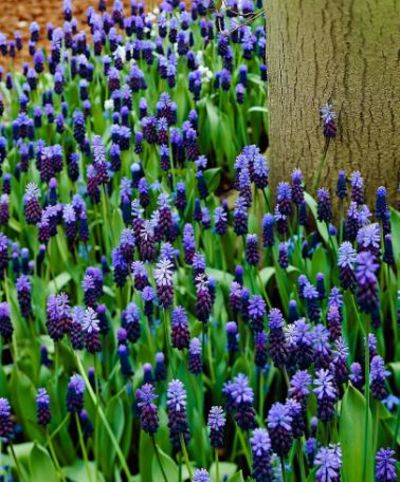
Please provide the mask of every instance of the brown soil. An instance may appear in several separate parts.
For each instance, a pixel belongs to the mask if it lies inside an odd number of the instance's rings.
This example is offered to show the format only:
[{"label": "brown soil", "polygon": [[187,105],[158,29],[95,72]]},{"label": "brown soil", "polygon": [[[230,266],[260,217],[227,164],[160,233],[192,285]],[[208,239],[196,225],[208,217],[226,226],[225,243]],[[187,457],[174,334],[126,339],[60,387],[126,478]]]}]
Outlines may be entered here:
[{"label": "brown soil", "polygon": [[[15,63],[19,64],[30,59],[27,50],[27,42],[29,38],[29,26],[31,22],[35,21],[40,25],[41,41],[45,41],[46,35],[46,26],[48,22],[52,22],[54,26],[62,26],[64,21],[62,9],[64,0],[0,0],[0,31],[6,34],[8,39],[13,39],[15,31],[19,31],[23,37],[24,43],[24,50],[18,54],[18,59]],[[98,0],[73,0],[73,14],[78,19],[80,29],[86,24],[86,11],[89,6],[98,7]],[[126,13],[130,11],[130,0],[123,0]],[[0,64],[7,68],[8,63],[4,58],[0,57]],[[148,7],[157,3],[157,0],[147,0],[146,4]],[[107,0],[108,9],[111,9],[114,0]]]}]

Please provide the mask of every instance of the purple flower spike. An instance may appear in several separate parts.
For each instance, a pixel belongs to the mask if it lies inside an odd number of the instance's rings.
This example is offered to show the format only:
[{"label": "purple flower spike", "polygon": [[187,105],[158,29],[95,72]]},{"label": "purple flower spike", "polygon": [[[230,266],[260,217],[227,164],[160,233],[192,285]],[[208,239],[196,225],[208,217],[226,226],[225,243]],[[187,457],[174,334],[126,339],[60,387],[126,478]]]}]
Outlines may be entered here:
[{"label": "purple flower spike", "polygon": [[316,372],[315,389],[313,390],[317,397],[318,418],[324,422],[326,422],[333,417],[335,410],[334,404],[337,400],[337,390],[335,386],[333,374],[329,370],[321,369]]},{"label": "purple flower spike", "polygon": [[37,392],[36,398],[37,414],[37,423],[40,425],[45,426],[49,424],[51,419],[50,403],[50,399],[48,394],[45,388],[39,388]]},{"label": "purple flower spike", "polygon": [[223,391],[226,397],[228,411],[234,411],[234,417],[239,427],[245,430],[255,428],[256,424],[255,417],[256,413],[253,406],[254,398],[254,394],[253,390],[249,385],[249,380],[244,374],[240,373],[231,381],[225,383]]},{"label": "purple flower spike", "polygon": [[274,363],[277,367],[284,365],[287,360],[288,355],[288,351],[285,338],[284,332],[283,330],[285,325],[283,316],[280,310],[276,308],[272,308],[268,314],[269,326],[270,332],[269,333],[270,351],[271,357]]},{"label": "purple flower spike", "polygon": [[175,449],[180,449],[180,437],[183,436],[185,443],[188,443],[190,436],[186,412],[186,392],[183,384],[179,379],[174,379],[168,384],[167,395],[167,402],[168,424],[171,443]]},{"label": "purple flower spike", "polygon": [[328,447],[321,447],[318,452],[316,456],[314,465],[318,467],[316,474],[316,482],[340,482],[341,478],[340,474],[342,462],[342,456],[341,449],[339,445],[331,445]]},{"label": "purple flower spike", "polygon": [[160,306],[165,309],[172,305],[174,292],[172,276],[173,276],[173,265],[169,259],[163,258],[157,263],[157,267],[154,271],[154,277],[156,282],[157,294]]},{"label": "purple flower spike", "polygon": [[384,359],[379,355],[375,355],[371,361],[371,369],[370,386],[373,397],[379,400],[384,399],[387,395],[387,390],[385,385],[386,379],[389,373],[385,368]]},{"label": "purple flower spike", "polygon": [[268,423],[268,428],[271,439],[271,445],[274,452],[278,455],[282,457],[287,455],[292,445],[293,439],[292,424],[293,420],[290,414],[287,406],[277,402],[272,405],[269,412],[267,421]]},{"label": "purple flower spike", "polygon": [[157,396],[155,393],[155,388],[149,383],[145,383],[141,388],[137,389],[135,396],[138,409],[140,417],[140,421],[141,427],[145,432],[151,435],[157,431],[159,426],[159,422],[156,405],[153,403]]},{"label": "purple flower spike", "polygon": [[377,308],[379,303],[378,294],[378,281],[376,276],[376,272],[378,268],[378,265],[373,255],[367,251],[359,253],[356,259],[356,263],[355,276],[357,285],[356,288],[356,295],[358,304],[361,310],[367,313],[372,313]]},{"label": "purple flower spike", "polygon": [[271,459],[272,451],[270,438],[266,429],[258,428],[254,430],[250,439],[250,443],[252,452],[253,465],[252,475],[256,482],[263,482],[274,479],[273,478]]},{"label": "purple flower spike", "polygon": [[205,469],[196,469],[193,474],[193,482],[210,482],[210,477],[208,471]]},{"label": "purple flower spike", "polygon": [[10,305],[6,302],[0,302],[0,334],[6,342],[11,339],[14,329],[11,320]]},{"label": "purple flower spike", "polygon": [[263,331],[264,327],[264,318],[266,314],[266,305],[264,299],[259,295],[254,295],[250,298],[248,309],[248,313],[250,320],[250,326],[253,332]]},{"label": "purple flower spike", "polygon": [[226,422],[225,414],[221,406],[213,406],[210,410],[208,416],[208,426],[210,429],[210,440],[212,447],[217,448],[222,448],[224,445],[224,430]]},{"label": "purple flower spike", "polygon": [[201,374],[203,369],[202,350],[202,346],[200,340],[197,338],[193,338],[190,343],[188,355],[189,356],[188,363],[188,367],[189,371],[195,375]]},{"label": "purple flower spike", "polygon": [[12,435],[13,431],[13,424],[11,414],[11,408],[9,402],[6,398],[0,398],[0,437],[8,438]]},{"label": "purple flower spike", "polygon": [[396,482],[398,479],[396,475],[396,464],[395,451],[389,448],[382,448],[377,451],[375,461],[376,459],[376,470],[375,468],[376,480],[378,482]]},{"label": "purple flower spike", "polygon": [[83,409],[84,401],[85,386],[84,381],[80,375],[74,374],[70,379],[67,389],[67,397],[66,401],[67,405],[67,410],[72,413],[79,413]]}]

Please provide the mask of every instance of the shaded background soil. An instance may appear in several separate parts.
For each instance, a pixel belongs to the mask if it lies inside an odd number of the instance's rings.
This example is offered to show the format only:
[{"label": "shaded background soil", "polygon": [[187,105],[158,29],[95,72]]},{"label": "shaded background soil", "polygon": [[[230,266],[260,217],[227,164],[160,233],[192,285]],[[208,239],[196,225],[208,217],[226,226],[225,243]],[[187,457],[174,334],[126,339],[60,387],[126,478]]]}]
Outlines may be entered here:
[{"label": "shaded background soil", "polygon": [[[17,54],[16,64],[21,65],[23,61],[31,60],[27,50],[27,42],[29,38],[29,26],[31,22],[35,21],[40,25],[41,40],[40,44],[45,46],[46,32],[46,26],[48,22],[52,22],[54,26],[62,26],[64,21],[63,14],[63,0],[0,0],[0,31],[6,34],[9,40],[14,38],[14,32],[19,31],[23,37],[24,43],[24,47],[23,51]],[[73,0],[73,14],[79,21],[79,27],[82,28],[86,23],[86,12],[88,7],[92,6],[97,9],[98,4],[98,0]],[[158,3],[157,0],[147,0],[145,2],[147,9]],[[123,0],[126,13],[130,12],[130,0]],[[0,56],[0,65],[8,67],[8,60]],[[112,7],[114,0],[107,0],[107,5],[109,11]]]}]

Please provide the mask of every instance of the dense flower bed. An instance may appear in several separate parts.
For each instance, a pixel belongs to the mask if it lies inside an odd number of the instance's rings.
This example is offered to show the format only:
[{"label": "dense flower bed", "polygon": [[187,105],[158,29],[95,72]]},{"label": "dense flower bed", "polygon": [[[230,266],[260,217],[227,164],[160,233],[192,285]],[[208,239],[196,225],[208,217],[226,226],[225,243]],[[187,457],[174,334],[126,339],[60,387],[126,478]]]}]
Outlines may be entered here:
[{"label": "dense flower bed", "polygon": [[[336,194],[323,187],[305,186],[300,168],[270,192],[270,166],[263,152],[267,144],[265,29],[260,7],[249,1],[231,1],[221,10],[206,0],[194,2],[190,9],[170,1],[151,14],[133,0],[128,14],[117,0],[109,13],[102,1],[86,15],[91,35],[78,30],[69,1],[64,2],[65,26],[46,29],[52,49],[46,54],[38,45],[43,33],[37,24],[30,25],[31,62],[22,72],[6,72],[0,83],[0,160],[2,173],[0,207],[0,349],[0,399],[1,475],[23,481],[64,480],[78,481],[127,480],[140,482],[179,481],[340,481],[395,481],[400,422],[399,303],[397,290],[400,255],[400,214],[388,206],[386,188],[378,188],[374,207],[366,205],[362,173],[338,173]],[[335,114],[329,104],[321,109],[321,133],[326,139],[325,155],[336,134]],[[22,46],[19,36],[10,41],[0,34],[0,52],[12,58]]]}]

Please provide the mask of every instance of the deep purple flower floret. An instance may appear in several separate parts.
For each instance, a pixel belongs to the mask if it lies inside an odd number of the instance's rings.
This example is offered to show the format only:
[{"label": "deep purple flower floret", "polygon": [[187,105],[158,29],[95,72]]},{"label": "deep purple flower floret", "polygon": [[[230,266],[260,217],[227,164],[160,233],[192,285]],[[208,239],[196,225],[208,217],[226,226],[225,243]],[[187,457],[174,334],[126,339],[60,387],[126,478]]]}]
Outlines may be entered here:
[{"label": "deep purple flower floret", "polygon": [[156,404],[155,406],[154,401],[157,397],[154,386],[149,383],[145,383],[141,388],[137,389],[135,396],[136,400],[136,404],[139,412],[141,428],[147,433],[151,435],[155,433],[158,429],[159,423]]},{"label": "deep purple flower floret", "polygon": [[376,482],[395,482],[398,480],[396,474],[396,464],[395,451],[390,448],[382,448],[377,451],[375,459],[376,463],[375,473],[376,477]]},{"label": "deep purple flower floret", "polygon": [[49,424],[51,419],[50,403],[50,399],[46,389],[44,388],[39,388],[36,395],[37,419],[37,423],[40,425],[45,426]]},{"label": "deep purple flower floret", "polygon": [[252,475],[255,481],[256,482],[264,482],[273,480],[273,475],[271,459],[272,451],[270,438],[266,429],[260,428],[256,428],[253,432],[250,441],[253,462],[252,467]]},{"label": "deep purple flower floret", "polygon": [[342,462],[342,456],[341,449],[339,445],[331,445],[328,447],[321,447],[318,452],[316,456],[314,464],[318,467],[316,474],[316,482],[340,482],[341,478],[340,474]]},{"label": "deep purple flower floret", "polygon": [[208,422],[207,424],[210,430],[210,440],[212,447],[217,448],[223,448],[224,444],[224,430],[226,422],[225,414],[221,406],[212,406],[209,412],[208,417]]},{"label": "deep purple flower floret", "polygon": [[287,406],[282,404],[283,403],[275,402],[271,407],[267,418],[269,434],[271,439],[271,445],[274,452],[278,455],[282,457],[287,455],[291,447],[293,440],[292,424],[293,420],[290,414]]},{"label": "deep purple flower floret", "polygon": [[67,389],[67,399],[66,397],[67,410],[72,413],[78,413],[82,410],[84,402],[85,384],[83,379],[80,375],[74,374],[70,379]]}]

